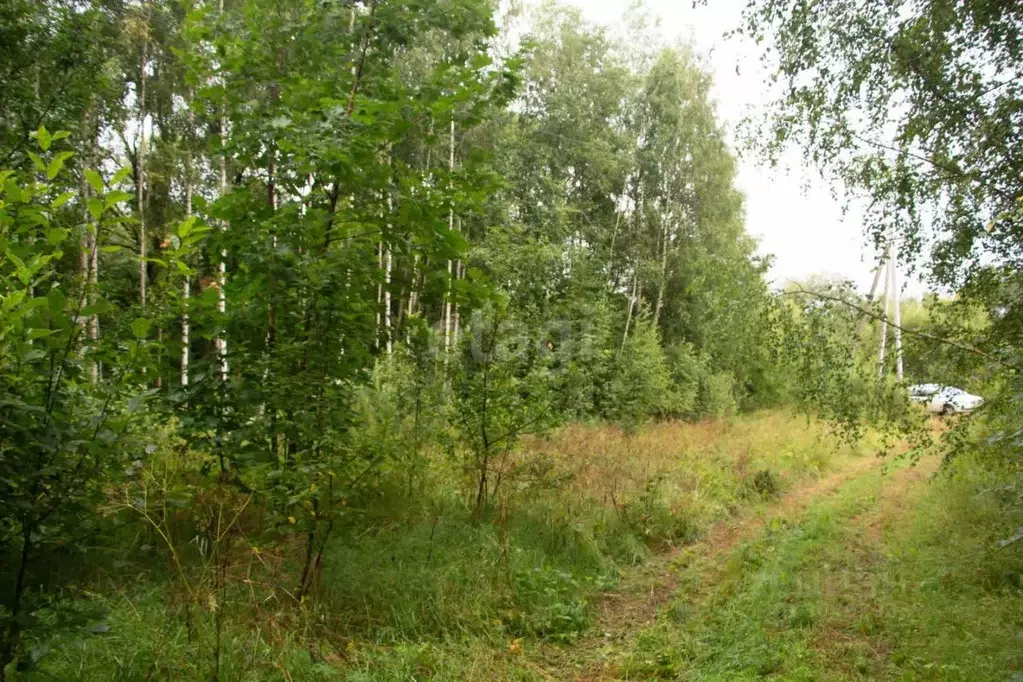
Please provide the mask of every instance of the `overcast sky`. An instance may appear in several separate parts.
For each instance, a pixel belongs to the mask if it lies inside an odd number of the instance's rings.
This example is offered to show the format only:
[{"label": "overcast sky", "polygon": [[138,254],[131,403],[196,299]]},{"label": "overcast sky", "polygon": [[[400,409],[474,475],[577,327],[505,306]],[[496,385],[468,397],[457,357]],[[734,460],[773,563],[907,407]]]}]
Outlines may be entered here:
[{"label": "overcast sky", "polygon": [[[869,289],[877,256],[872,245],[866,241],[859,213],[854,206],[843,216],[843,203],[832,196],[832,188],[811,168],[804,167],[798,153],[794,150],[783,160],[788,169],[770,168],[753,158],[740,157],[738,187],[746,194],[747,231],[760,240],[761,253],[774,255],[775,261],[770,276],[775,285],[816,274],[835,275],[855,281],[863,291]],[[734,37],[726,39],[723,34],[739,25],[741,10],[748,0],[708,0],[705,6],[694,8],[691,0],[645,0],[644,5],[650,14],[660,18],[658,39],[669,42],[681,39],[694,45],[705,60],[715,80],[714,94],[720,117],[734,143],[736,126],[748,115],[764,111],[769,102],[757,46],[747,39]],[[618,26],[633,0],[561,0],[581,8],[588,20],[609,26]],[[907,281],[906,293],[917,295],[925,289],[918,281]]]}]

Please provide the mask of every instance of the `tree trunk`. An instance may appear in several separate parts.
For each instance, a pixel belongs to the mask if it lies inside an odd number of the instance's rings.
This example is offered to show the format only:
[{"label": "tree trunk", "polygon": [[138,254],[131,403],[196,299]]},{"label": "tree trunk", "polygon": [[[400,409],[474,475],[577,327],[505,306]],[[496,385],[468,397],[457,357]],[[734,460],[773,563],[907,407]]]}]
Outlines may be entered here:
[{"label": "tree trunk", "polygon": [[[182,284],[183,307],[181,322],[181,370],[180,379],[182,387],[189,386],[190,336],[189,304],[190,300],[190,277],[186,275]],[[194,123],[194,117],[190,109],[187,117],[188,123],[188,131],[185,138],[186,145],[184,171],[185,211],[186,220],[192,216],[192,200],[193,196],[192,177],[192,167],[191,134]]]},{"label": "tree trunk", "polygon": [[[384,253],[384,324],[386,351],[389,356],[393,351],[392,316],[392,299],[391,288],[393,261],[391,249],[387,243]],[[390,239],[390,221],[393,210],[393,201],[390,189],[391,158],[389,153],[387,158],[389,171],[386,193],[387,229],[386,239]]]},{"label": "tree trunk", "polygon": [[[227,192],[226,145],[228,122],[226,112],[226,102],[222,102],[219,135],[221,148],[218,160],[219,171],[218,192],[221,197],[225,196]],[[217,272],[217,313],[222,327],[226,316],[226,249],[221,249]],[[225,331],[221,329],[215,338],[215,347],[218,356],[219,368],[222,381],[227,382],[229,369],[228,362],[228,345]],[[219,0],[218,7],[219,14],[223,14],[223,0]],[[225,231],[229,228],[227,223],[223,223],[220,228]],[[226,88],[226,82],[222,81],[221,85]]]},{"label": "tree trunk", "polygon": [[638,264],[635,272],[634,270],[632,291],[630,296],[627,317],[623,335],[622,344],[620,353],[624,352],[625,346],[628,338],[630,327],[635,305],[637,301],[638,289]]},{"label": "tree trunk", "polygon": [[[98,280],[98,237],[96,229],[90,227],[92,219],[87,207],[91,192],[91,188],[83,173],[82,186],[83,223],[84,227],[80,245],[80,270],[84,294],[82,298],[89,305],[95,303]],[[91,104],[86,111],[83,123],[83,127],[88,139],[88,146],[83,157],[83,170],[88,169],[93,162],[96,143],[96,132],[98,127],[94,126],[95,106]],[[94,314],[88,318],[80,317],[79,322],[87,333],[92,346],[96,346],[99,336],[99,324],[98,315]],[[89,364],[89,378],[94,385],[99,380],[99,368],[97,363],[93,362]]]},{"label": "tree trunk", "polygon": [[[377,290],[375,321],[375,348],[379,350],[381,333],[382,322],[383,284],[378,281]],[[382,271],[384,266],[383,247],[383,241],[378,241],[376,252],[377,260],[377,269]]]},{"label": "tree trunk", "polygon": [[668,246],[668,232],[666,220],[662,231],[661,240],[660,268],[658,288],[653,318],[653,326],[657,327],[662,307],[666,284],[667,268]]},{"label": "tree trunk", "polygon": [[[452,309],[451,302],[452,288],[453,262],[450,258],[447,262],[447,290],[445,294],[443,321],[444,348],[447,353],[451,347],[452,325]],[[450,123],[449,142],[449,172],[453,173],[455,148],[455,123],[453,117]],[[453,202],[449,208],[449,230],[454,231],[454,209]]]},{"label": "tree trunk", "polygon": [[[458,302],[457,301],[454,305],[453,315],[454,316],[453,344],[456,349],[459,343],[460,327],[460,318]],[[455,275],[457,280],[464,279],[464,263],[459,259],[456,263],[456,270]]]},{"label": "tree trunk", "polygon": [[384,323],[386,343],[386,351],[389,356],[393,352],[391,309],[392,303],[391,291],[392,255],[390,248],[386,246],[385,251],[385,277],[384,300]]},{"label": "tree trunk", "polygon": [[672,212],[672,196],[670,183],[665,181],[664,191],[665,197],[664,209],[661,218],[662,228],[660,238],[661,245],[660,262],[660,269],[657,296],[653,318],[653,326],[657,327],[662,308],[667,276],[668,247],[671,235],[670,229]]},{"label": "tree trunk", "polygon": [[418,297],[417,287],[418,285],[418,274],[419,254],[414,254],[412,267],[410,291],[408,301],[407,316],[411,317],[416,314],[417,309]]},{"label": "tree trunk", "polygon": [[[146,177],[145,173],[146,151],[146,137],[145,122],[147,117],[146,98],[146,69],[148,58],[148,35],[144,35],[141,51],[138,98],[139,120],[139,141],[137,149],[137,207],[139,226],[139,273],[140,301],[142,305],[146,305],[147,266],[146,262],[147,252],[144,200]],[[148,33],[148,25],[142,29]]]}]

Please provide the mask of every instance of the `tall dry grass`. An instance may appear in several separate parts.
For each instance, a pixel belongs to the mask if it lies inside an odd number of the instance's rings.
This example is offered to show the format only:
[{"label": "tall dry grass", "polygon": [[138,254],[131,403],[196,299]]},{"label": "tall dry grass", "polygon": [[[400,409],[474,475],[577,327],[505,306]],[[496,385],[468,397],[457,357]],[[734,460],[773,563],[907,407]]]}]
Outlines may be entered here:
[{"label": "tall dry grass", "polygon": [[855,457],[864,456],[870,447],[867,442],[854,447],[841,442],[825,425],[788,412],[773,411],[726,420],[709,420],[696,423],[672,422],[650,424],[632,435],[612,425],[570,425],[543,437],[525,438],[512,466],[517,471],[530,470],[530,463],[545,461],[555,477],[567,483],[560,494],[620,508],[657,486],[661,498],[671,505],[697,513],[702,522],[734,508],[752,496],[772,496],[804,480],[813,479]]}]

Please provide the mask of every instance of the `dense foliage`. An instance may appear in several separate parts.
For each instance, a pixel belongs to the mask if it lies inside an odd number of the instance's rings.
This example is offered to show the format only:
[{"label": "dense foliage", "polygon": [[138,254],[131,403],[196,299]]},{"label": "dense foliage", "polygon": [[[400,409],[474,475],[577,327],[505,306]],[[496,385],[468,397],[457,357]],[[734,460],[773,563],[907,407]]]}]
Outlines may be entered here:
[{"label": "dense foliage", "polygon": [[[166,675],[231,680],[266,663],[264,649],[281,644],[279,631],[246,645],[226,637],[226,604],[245,594],[234,613],[305,635],[323,624],[322,579],[327,564],[394,523],[372,515],[382,498],[398,510],[416,500],[433,514],[429,553],[442,509],[494,527],[513,597],[503,618],[524,633],[562,637],[586,619],[572,598],[532,622],[517,609],[527,601],[537,607],[576,578],[512,569],[507,508],[517,484],[558,487],[542,456],[522,463],[520,439],[570,421],[613,421],[627,430],[654,419],[717,417],[791,403],[853,424],[868,418],[912,422],[896,385],[877,381],[871,352],[855,333],[861,300],[846,289],[771,293],[763,278],[768,265],[744,230],[742,197],[735,187],[736,165],[710,98],[710,79],[688,46],[624,45],[574,12],[551,4],[539,11],[516,50],[506,53],[488,0],[207,0],[14,0],[0,8],[0,444],[0,636],[0,677],[46,675],[47,655],[106,632],[105,610],[129,576],[140,575],[195,655]],[[923,197],[999,210],[989,230],[1001,260],[967,269],[967,290],[1015,267],[1014,214],[993,200],[1020,178],[1014,170],[984,204],[973,179],[944,194],[933,177],[912,176]],[[692,537],[690,522],[658,502],[658,481],[650,479],[627,505],[612,498],[628,531],[649,537],[659,522],[672,542]],[[967,319],[938,300],[922,324],[963,328],[979,336],[1012,320],[1008,278],[982,288],[985,302]],[[904,204],[910,158],[884,169],[886,199]],[[995,380],[975,364],[941,355],[948,373]],[[944,350],[922,346],[911,372],[924,379]],[[880,178],[880,160],[855,158],[859,177]],[[940,254],[969,251],[960,229]],[[148,642],[149,676],[157,670],[161,643]],[[342,604],[350,621],[375,618]],[[946,145],[967,160],[988,154]],[[437,493],[440,475],[459,485]],[[644,510],[638,520],[625,518],[630,504]]]},{"label": "dense foliage", "polygon": [[950,301],[929,300],[927,320],[918,320],[916,356],[938,366],[933,377],[954,376],[988,390],[991,432],[987,445],[997,443],[1002,455],[1018,457],[1021,351],[1023,340],[1020,313],[1020,211],[1023,171],[1017,151],[1020,125],[1023,14],[1016,4],[984,1],[962,3],[873,0],[856,4],[837,1],[756,0],[747,6],[741,31],[766,47],[764,58],[780,96],[759,127],[757,144],[771,154],[792,143],[827,175],[839,180],[867,205],[868,230],[881,248],[894,243],[908,262],[921,269],[936,289],[955,294]]}]

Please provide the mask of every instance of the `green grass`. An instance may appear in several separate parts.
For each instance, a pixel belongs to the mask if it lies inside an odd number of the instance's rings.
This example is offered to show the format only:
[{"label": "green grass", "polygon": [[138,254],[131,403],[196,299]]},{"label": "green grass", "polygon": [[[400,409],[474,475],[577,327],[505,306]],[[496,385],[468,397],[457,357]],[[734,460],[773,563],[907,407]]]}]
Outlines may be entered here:
[{"label": "green grass", "polygon": [[840,446],[819,426],[788,415],[767,413],[726,423],[652,425],[632,438],[609,427],[574,427],[528,443],[507,463],[509,474],[489,520],[475,524],[456,485],[457,472],[440,469],[424,488],[422,502],[397,510],[385,500],[369,511],[370,526],[335,543],[327,558],[322,584],[333,630],[392,644],[440,637],[535,638],[569,643],[591,624],[587,595],[612,588],[621,572],[646,560],[651,553],[695,541],[711,523],[762,503],[803,480],[815,478],[841,460],[863,454]]},{"label": "green grass", "polygon": [[1023,667],[1023,546],[998,549],[995,540],[1023,522],[1018,502],[1007,504],[1004,473],[985,472],[973,461],[961,461],[934,483],[918,482],[885,495],[880,474],[870,474],[848,485],[839,495],[819,501],[793,522],[776,524],[755,541],[737,548],[712,587],[690,584],[654,627],[639,634],[619,663],[621,676],[631,679],[742,680],[764,679],[805,680],[1011,680]]},{"label": "green grass", "polygon": [[411,489],[406,472],[394,470],[394,483],[375,496],[361,501],[328,547],[315,596],[297,607],[258,581],[288,587],[288,556],[268,574],[243,542],[237,548],[228,571],[229,585],[216,604],[186,613],[185,600],[160,554],[134,560],[128,569],[106,573],[95,585],[65,592],[62,610],[103,609],[68,635],[37,642],[41,673],[19,679],[136,680],[149,679],[199,680],[211,678],[216,616],[222,617],[220,680],[280,680],[287,673],[297,680],[534,679],[543,676],[528,654],[542,644],[568,647],[593,626],[591,595],[612,589],[624,572],[671,547],[693,542],[714,522],[760,508],[790,488],[864,455],[867,447],[843,448],[820,425],[783,413],[765,413],[723,422],[656,424],[630,436],[610,427],[576,426],[526,442],[507,459],[502,489],[484,520],[473,520],[468,502],[473,485],[453,460],[438,454]]}]

